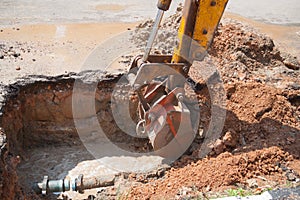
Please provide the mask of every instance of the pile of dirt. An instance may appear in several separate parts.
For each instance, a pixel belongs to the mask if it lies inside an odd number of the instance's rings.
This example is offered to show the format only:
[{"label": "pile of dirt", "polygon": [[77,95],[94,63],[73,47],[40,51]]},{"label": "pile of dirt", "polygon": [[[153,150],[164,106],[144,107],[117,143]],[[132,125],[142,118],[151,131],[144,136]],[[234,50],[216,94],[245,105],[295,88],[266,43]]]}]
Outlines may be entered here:
[{"label": "pile of dirt", "polygon": [[[275,45],[273,40],[269,37],[259,32],[253,28],[238,21],[225,19],[223,20],[215,34],[214,41],[208,53],[216,60],[218,68],[222,75],[223,80],[225,83],[237,81],[253,81],[271,84],[274,86],[282,88],[290,88],[297,87],[297,78],[300,74],[299,73],[300,64],[297,58],[288,53],[280,51]],[[281,86],[275,85],[279,82],[282,82]]]},{"label": "pile of dirt", "polygon": [[[299,137],[296,137],[299,133],[300,126],[299,91],[295,90],[283,90],[279,89],[259,83],[253,83],[237,82],[234,84],[225,84],[227,102],[225,122],[221,136],[225,136],[218,143],[216,153],[217,154],[225,150],[245,151],[246,146],[252,150],[259,149],[262,147],[278,146],[292,153],[298,158],[300,157]],[[201,119],[204,126],[204,133],[207,129],[211,118],[207,117],[211,111],[211,104],[208,89],[204,89],[198,94],[198,98],[202,100],[200,104],[201,113],[203,117]],[[201,140],[199,143],[198,151],[201,147]],[[195,156],[198,153],[192,152]]]},{"label": "pile of dirt", "polygon": [[[126,197],[137,199],[175,198],[179,199],[203,197],[210,191],[215,193],[230,188],[242,188],[261,192],[265,188],[287,187],[286,183],[290,181],[294,185],[299,185],[300,161],[300,84],[299,80],[300,74],[298,59],[287,52],[283,52],[278,49],[272,39],[246,24],[230,19],[223,19],[215,35],[214,42],[209,50],[209,54],[204,61],[193,65],[190,72],[192,78],[202,84],[209,81],[202,78],[200,69],[204,66],[214,65],[221,76],[226,93],[226,115],[224,127],[219,139],[211,146],[212,150],[206,158],[199,159],[201,146],[211,119],[211,110],[213,105],[208,86],[197,92],[201,115],[200,124],[202,131],[197,137],[188,152],[174,164],[164,177],[158,180],[150,179],[141,183],[135,180]],[[181,7],[177,13],[164,21],[154,47],[153,53],[169,54],[173,52],[173,45],[177,43],[176,36],[181,13]],[[137,27],[133,40],[138,46],[142,47],[147,39],[152,21],[148,21]],[[167,47],[171,44],[172,48]]]},{"label": "pile of dirt", "polygon": [[278,61],[282,61],[280,53],[275,47],[274,43],[272,39],[264,35],[259,33],[255,33],[255,31],[239,23],[231,23],[227,24],[221,24],[216,32],[214,42],[210,51],[211,55],[220,59],[221,65],[224,60],[233,61],[238,61],[242,63],[247,66],[250,70],[254,70],[264,65],[268,66],[272,65],[276,65]]},{"label": "pile of dirt", "polygon": [[278,89],[258,83],[244,83],[236,83],[232,85],[228,85],[227,90],[227,94],[228,100],[227,109],[235,113],[238,119],[242,120],[249,123],[257,123],[264,120],[268,119],[272,119],[280,123],[291,127],[300,128],[299,123],[299,111],[297,108],[298,106],[292,100],[293,98],[298,96],[297,91],[295,90],[286,91]]},{"label": "pile of dirt", "polygon": [[[196,139],[191,150],[174,164],[171,170],[167,171],[166,176],[159,180],[148,180],[150,183],[134,185],[130,191],[130,197],[135,198],[155,199],[161,196],[168,198],[174,198],[176,195],[182,197],[197,197],[203,193],[212,192],[224,191],[225,189],[242,187],[250,190],[252,186],[247,184],[253,180],[259,184],[255,186],[255,190],[263,191],[264,188],[271,184],[270,188],[285,187],[287,180],[299,185],[300,161],[300,140],[299,136],[300,132],[300,114],[299,103],[291,102],[294,96],[299,94],[299,91],[284,91],[258,83],[249,83],[239,82],[231,85],[227,84],[225,85],[227,97],[227,114],[222,134],[220,138],[214,143],[213,150],[205,159],[199,159],[200,150],[203,140]],[[204,89],[198,96],[205,100],[204,104],[209,104],[208,90]],[[294,173],[291,178],[289,174],[290,172]],[[202,110],[211,108],[206,108],[200,106]],[[291,168],[288,171],[287,166]],[[206,129],[204,126],[204,133]]]},{"label": "pile of dirt", "polygon": [[[276,183],[279,184],[285,183],[285,178],[282,173],[285,163],[294,159],[289,154],[276,147],[273,147],[238,155],[234,155],[227,152],[222,154],[215,158],[206,158],[196,162],[192,162],[183,167],[177,167],[176,162],[173,168],[166,172],[166,174],[163,179],[150,182],[141,186],[134,186],[128,196],[129,198],[138,199],[156,199],[160,197],[168,198],[174,198],[174,196],[181,196],[181,198],[196,197],[202,192],[212,190],[216,191],[221,190],[237,183],[241,183],[247,185],[247,180],[263,176],[267,178],[271,176],[276,177]],[[185,188],[192,188],[187,194],[183,195],[180,192]]]},{"label": "pile of dirt", "polygon": [[[98,193],[98,199],[104,198],[113,199],[117,197],[133,199],[156,199],[162,197],[168,199],[173,199],[216,197],[216,194],[227,195],[226,190],[242,188],[252,193],[258,194],[268,189],[299,185],[300,177],[300,140],[299,136],[300,132],[300,103],[297,90],[285,90],[279,89],[259,83],[248,83],[240,81],[233,84],[225,84],[227,104],[225,124],[220,138],[215,142],[209,155],[203,159],[199,159],[204,139],[198,135],[188,152],[173,164],[171,169],[167,170],[163,177],[152,176],[148,177],[132,174],[128,176],[119,185]],[[201,124],[205,136],[210,119],[211,103],[208,88],[204,88],[197,94],[201,112]],[[123,189],[117,189],[122,185]]]}]

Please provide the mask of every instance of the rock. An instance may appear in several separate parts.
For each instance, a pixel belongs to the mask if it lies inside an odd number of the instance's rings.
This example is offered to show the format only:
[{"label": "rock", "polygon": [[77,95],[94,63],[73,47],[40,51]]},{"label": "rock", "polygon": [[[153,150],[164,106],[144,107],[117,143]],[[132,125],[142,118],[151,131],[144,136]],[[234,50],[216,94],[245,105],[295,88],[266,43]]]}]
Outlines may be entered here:
[{"label": "rock", "polygon": [[198,133],[200,137],[200,138],[204,138],[204,129],[202,128],[200,129],[199,129]]},{"label": "rock", "polygon": [[0,59],[4,59],[4,55],[0,54]]},{"label": "rock", "polygon": [[287,171],[289,169],[284,165],[279,163],[279,167],[283,170],[281,171]]},{"label": "rock", "polygon": [[238,139],[236,135],[233,131],[227,131],[222,140],[225,145],[225,146],[230,147],[236,147],[238,142]]},{"label": "rock", "polygon": [[258,188],[258,184],[256,180],[254,179],[250,179],[246,180],[246,182],[251,189]]},{"label": "rock", "polygon": [[16,59],[18,57],[22,54],[14,52],[13,55]]},{"label": "rock", "polygon": [[0,147],[2,148],[6,142],[6,136],[2,130],[0,128]]},{"label": "rock", "polygon": [[181,187],[183,188],[179,189],[178,195],[182,196],[186,196],[188,194],[192,192],[192,188],[186,187]]},{"label": "rock", "polygon": [[218,139],[214,144],[213,146],[213,150],[214,150],[216,154],[220,154],[224,151],[225,147],[225,146],[222,140]]},{"label": "rock", "polygon": [[166,165],[165,166],[159,169],[158,169],[156,173],[157,177],[163,177],[164,176],[166,171],[169,167],[170,166]]},{"label": "rock", "polygon": [[17,66],[16,69],[17,71],[21,70],[20,66]]},{"label": "rock", "polygon": [[288,61],[290,60],[286,60],[283,62],[287,68],[294,70],[299,70],[300,68],[300,67],[299,63]]},{"label": "rock", "polygon": [[291,137],[287,137],[286,140],[287,140],[287,144],[294,144],[296,142],[295,138]]},{"label": "rock", "polygon": [[293,70],[299,70],[300,68],[300,64],[298,60],[297,61],[297,57],[295,57],[287,53],[282,53],[283,62],[286,67]]},{"label": "rock", "polygon": [[298,83],[290,83],[289,86],[290,87],[295,90],[300,90],[300,84]]},{"label": "rock", "polygon": [[290,171],[286,173],[287,180],[290,181],[295,181],[297,178],[295,174],[291,171]]}]

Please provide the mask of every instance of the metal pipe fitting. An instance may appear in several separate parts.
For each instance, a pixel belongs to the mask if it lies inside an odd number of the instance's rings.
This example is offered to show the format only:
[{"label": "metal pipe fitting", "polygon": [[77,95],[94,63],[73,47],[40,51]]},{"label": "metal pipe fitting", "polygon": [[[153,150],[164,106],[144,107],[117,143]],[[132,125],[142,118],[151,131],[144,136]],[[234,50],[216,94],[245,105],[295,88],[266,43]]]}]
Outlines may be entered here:
[{"label": "metal pipe fitting", "polygon": [[42,182],[38,183],[34,183],[32,188],[37,194],[41,194],[46,195],[52,193],[56,193],[70,191],[76,191],[80,193],[84,193],[82,192],[87,189],[91,189],[101,187],[105,187],[114,185],[115,180],[115,176],[113,175],[109,176],[93,177],[83,178],[85,177],[81,174],[76,178],[72,180],[67,179],[55,180],[50,180],[49,181],[48,176],[44,176],[44,178]]},{"label": "metal pipe fitting", "polygon": [[43,181],[40,183],[36,183],[34,184],[32,189],[38,194],[42,194],[45,195],[50,193],[63,192],[68,191],[71,189],[70,186],[70,180],[65,179],[57,180],[50,180],[49,181],[48,176],[44,176]]}]

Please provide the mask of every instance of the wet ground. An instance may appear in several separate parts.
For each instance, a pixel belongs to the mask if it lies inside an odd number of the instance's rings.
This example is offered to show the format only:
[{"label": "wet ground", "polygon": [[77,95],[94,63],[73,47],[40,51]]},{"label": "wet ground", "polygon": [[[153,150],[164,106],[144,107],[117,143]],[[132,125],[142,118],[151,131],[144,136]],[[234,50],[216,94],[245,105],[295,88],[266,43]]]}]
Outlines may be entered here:
[{"label": "wet ground", "polygon": [[[3,0],[0,4],[0,25],[32,24],[35,23],[74,23],[87,22],[91,23],[100,22],[134,22],[154,17],[156,10],[156,1],[142,0],[128,0],[124,1],[120,0],[103,0],[99,1],[95,0],[88,0],[84,1],[76,0],[68,0],[64,1],[60,0],[50,1],[39,0],[35,1],[30,1],[22,0],[18,1],[14,0]],[[279,24],[300,25],[300,17],[299,13],[300,7],[298,0],[266,0],[262,1],[258,0],[246,1],[234,0],[230,0],[227,9],[227,11],[249,18],[269,23]],[[173,0],[171,11],[173,13],[179,2],[183,2],[183,0]]]}]

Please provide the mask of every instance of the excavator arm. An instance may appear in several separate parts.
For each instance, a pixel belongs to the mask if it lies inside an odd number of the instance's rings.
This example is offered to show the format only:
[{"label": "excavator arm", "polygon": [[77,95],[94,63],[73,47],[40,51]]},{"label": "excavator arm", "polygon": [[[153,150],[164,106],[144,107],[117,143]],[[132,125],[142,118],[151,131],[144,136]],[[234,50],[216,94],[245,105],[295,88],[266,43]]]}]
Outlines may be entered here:
[{"label": "excavator arm", "polygon": [[182,18],[178,33],[179,43],[178,47],[176,49],[172,58],[172,62],[177,63],[182,63],[191,64],[195,60],[201,61],[205,56],[207,51],[211,44],[214,36],[214,33],[217,27],[225,9],[228,0],[186,0],[184,5]]},{"label": "excavator arm", "polygon": [[[195,121],[191,116],[197,116],[188,108],[184,88],[185,83],[189,83],[194,88],[196,88],[196,82],[189,77],[189,70],[195,60],[202,61],[206,55],[208,49],[213,41],[214,35],[224,11],[228,0],[185,0],[181,22],[178,32],[178,38],[179,42],[172,55],[151,55],[150,52],[156,36],[165,11],[169,9],[172,0],[159,0],[157,5],[158,9],[158,13],[148,40],[144,55],[136,58],[133,62],[131,68],[133,72],[129,76],[129,81],[136,90],[139,98],[140,104],[138,109],[139,115],[139,120],[136,130],[138,135],[147,135],[154,149],[161,155],[171,159],[175,159],[179,152],[184,152],[189,146],[194,138],[198,126]],[[157,77],[167,77],[161,81],[156,80]]]}]

